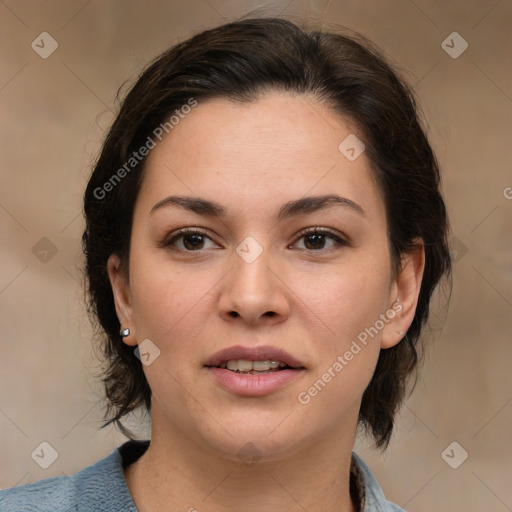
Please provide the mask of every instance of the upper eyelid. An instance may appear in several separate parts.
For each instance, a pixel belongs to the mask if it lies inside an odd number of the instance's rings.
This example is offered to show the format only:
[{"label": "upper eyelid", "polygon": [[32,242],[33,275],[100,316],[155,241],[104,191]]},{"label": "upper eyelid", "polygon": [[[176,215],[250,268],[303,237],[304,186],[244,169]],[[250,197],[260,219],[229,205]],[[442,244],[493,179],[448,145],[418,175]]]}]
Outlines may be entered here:
[{"label": "upper eyelid", "polygon": [[[328,237],[335,241],[338,246],[350,246],[351,244],[350,238],[346,236],[346,235],[335,230],[332,230],[328,228],[316,227],[318,228],[306,228],[298,233],[295,240],[294,244],[298,242],[302,238],[310,234],[319,233]],[[313,252],[322,252],[321,250]]]},{"label": "upper eyelid", "polygon": [[313,226],[315,227],[304,228],[304,229],[299,231],[296,236],[302,236],[311,232],[316,233],[314,232],[319,232],[323,234],[329,234],[333,236],[337,236],[341,238],[346,238],[345,235],[333,229],[320,226]]},{"label": "upper eyelid", "polygon": [[172,241],[176,240],[189,234],[199,234],[205,236],[209,238],[216,243],[207,231],[202,228],[181,228],[176,230],[164,237],[163,241],[160,245],[164,246],[166,245],[170,245]]}]

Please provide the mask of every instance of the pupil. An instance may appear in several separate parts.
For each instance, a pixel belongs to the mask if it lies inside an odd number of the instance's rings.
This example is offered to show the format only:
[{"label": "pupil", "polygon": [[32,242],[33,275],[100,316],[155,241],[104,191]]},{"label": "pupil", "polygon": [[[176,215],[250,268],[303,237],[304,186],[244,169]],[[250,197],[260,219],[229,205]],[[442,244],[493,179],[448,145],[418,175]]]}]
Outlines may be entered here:
[{"label": "pupil", "polygon": [[[325,244],[325,242],[324,235],[320,234],[311,234],[306,237],[306,242],[305,244],[308,249],[315,248],[322,248]],[[312,243],[308,243],[309,240]],[[311,246],[313,247],[307,247],[309,246],[307,245]]]},{"label": "pupil", "polygon": [[184,237],[183,240],[184,246],[188,249],[196,249],[201,247],[204,243],[203,238],[201,234],[192,234]]}]

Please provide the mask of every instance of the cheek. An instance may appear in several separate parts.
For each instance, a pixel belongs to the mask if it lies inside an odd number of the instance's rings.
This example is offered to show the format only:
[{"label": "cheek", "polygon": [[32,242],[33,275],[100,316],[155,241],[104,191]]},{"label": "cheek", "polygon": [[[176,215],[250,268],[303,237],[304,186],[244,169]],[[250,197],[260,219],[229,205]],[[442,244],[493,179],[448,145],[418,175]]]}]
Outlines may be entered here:
[{"label": "cheek", "polygon": [[380,331],[376,332],[372,328],[383,312],[383,298],[387,289],[387,281],[378,276],[347,272],[334,275],[327,279],[321,287],[310,287],[309,301],[315,314],[310,316],[310,326],[314,321],[314,315],[321,319],[314,324],[322,326],[316,331],[309,329],[315,349],[315,362],[311,375],[299,392],[297,399],[307,410],[315,411],[315,417],[330,418],[324,423],[326,427],[341,424],[348,410],[358,410],[361,396],[372,378],[380,351]]},{"label": "cheek", "polygon": [[189,340],[193,339],[195,331],[200,331],[202,326],[201,313],[209,292],[215,281],[210,275],[195,271],[183,271],[175,266],[171,267],[165,259],[152,257],[141,253],[134,252],[132,260],[131,275],[131,285],[134,318],[137,328],[137,337],[141,339],[148,338],[155,342],[162,350],[170,344],[183,346],[183,336]]},{"label": "cheek", "polygon": [[[311,378],[304,389],[301,403],[313,402],[318,411],[329,410],[338,421],[350,405],[358,407],[358,401],[371,379],[380,353],[381,324],[380,315],[386,312],[389,293],[389,269],[385,262],[377,258],[360,256],[348,262],[336,272],[324,276],[318,281],[312,276],[303,282],[302,290],[310,290],[303,299],[320,320],[315,323],[321,326],[312,336],[315,348],[315,363]],[[310,325],[315,315],[310,315]]]},{"label": "cheek", "polygon": [[[212,307],[209,300],[209,291],[214,286],[215,280],[196,272],[182,272],[175,268],[171,269],[163,265],[159,268],[154,264],[142,265],[142,261],[134,258],[134,271],[131,285],[133,297],[133,309],[138,341],[149,339],[158,347],[159,355],[150,365],[144,366],[144,373],[155,398],[168,405],[172,409],[181,410],[185,406],[186,396],[183,392],[184,383],[192,381],[198,362],[198,350],[207,331],[207,321]],[[196,405],[188,403],[187,408],[192,408]]]},{"label": "cheek", "polygon": [[356,336],[366,328],[372,326],[382,313],[386,311],[389,292],[389,270],[382,261],[370,260],[366,263],[359,257],[359,262],[341,267],[338,271],[321,276],[311,276],[303,281],[301,288],[304,292],[304,302],[316,311],[325,324],[334,334],[335,338],[344,342]]}]

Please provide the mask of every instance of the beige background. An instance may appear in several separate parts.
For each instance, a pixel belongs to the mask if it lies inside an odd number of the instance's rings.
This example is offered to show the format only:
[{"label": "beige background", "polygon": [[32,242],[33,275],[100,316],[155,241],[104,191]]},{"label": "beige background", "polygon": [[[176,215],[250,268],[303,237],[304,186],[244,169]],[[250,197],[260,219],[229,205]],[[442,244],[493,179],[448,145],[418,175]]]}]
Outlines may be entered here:
[{"label": "beige background", "polygon": [[[5,1],[0,4],[0,142],[2,151],[0,181],[0,333],[1,337],[0,442],[0,487],[5,488],[61,474],[69,475],[103,457],[126,439],[111,428],[98,431],[102,410],[101,387],[91,378],[97,363],[91,346],[91,330],[83,307],[80,280],[81,195],[104,131],[112,120],[115,92],[125,79],[132,78],[150,58],[193,32],[233,19],[264,4],[259,2],[227,0],[159,1]],[[437,326],[447,317],[442,334],[436,331],[417,388],[402,410],[393,441],[384,457],[371,450],[363,439],[357,450],[372,468],[388,497],[411,512],[444,511],[512,511],[512,379],[511,375],[512,259],[512,159],[510,150],[512,111],[512,3],[507,0],[300,1],[268,2],[257,13],[315,17],[361,30],[381,46],[414,84],[428,120],[431,140],[440,160],[453,231],[456,260],[453,294],[448,315],[440,315]],[[47,469],[40,468],[30,455],[44,440],[54,446],[59,458]],[[469,43],[468,49],[456,59],[447,54],[441,44],[455,30]],[[441,453],[455,440],[470,456],[455,470],[443,460]],[[45,60],[30,45],[44,31],[58,42],[58,49]],[[448,460],[460,462],[461,448],[456,447]]]}]

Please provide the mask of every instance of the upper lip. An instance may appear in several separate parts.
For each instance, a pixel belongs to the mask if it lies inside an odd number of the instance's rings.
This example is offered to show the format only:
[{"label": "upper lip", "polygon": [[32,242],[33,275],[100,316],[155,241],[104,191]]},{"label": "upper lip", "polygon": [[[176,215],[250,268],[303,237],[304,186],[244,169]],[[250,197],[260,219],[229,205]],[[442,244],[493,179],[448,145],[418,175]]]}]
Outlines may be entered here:
[{"label": "upper lip", "polygon": [[220,350],[207,359],[204,366],[214,367],[218,366],[222,363],[232,360],[237,360],[241,359],[253,361],[269,360],[280,361],[293,368],[304,368],[303,364],[298,360],[285,351],[279,348],[267,345],[257,346],[246,346],[236,345]]}]

